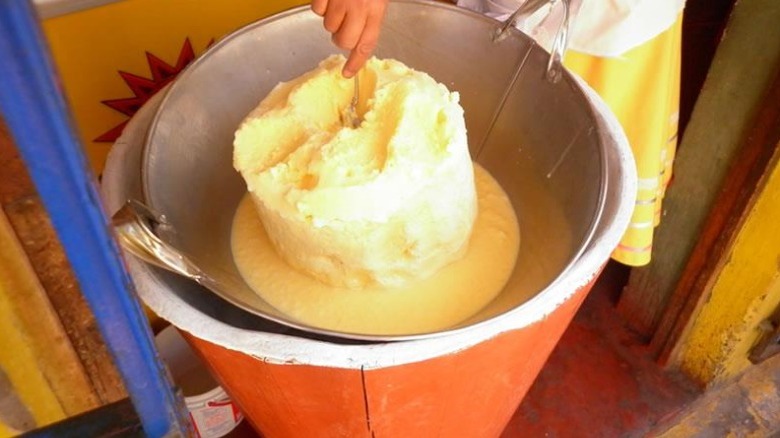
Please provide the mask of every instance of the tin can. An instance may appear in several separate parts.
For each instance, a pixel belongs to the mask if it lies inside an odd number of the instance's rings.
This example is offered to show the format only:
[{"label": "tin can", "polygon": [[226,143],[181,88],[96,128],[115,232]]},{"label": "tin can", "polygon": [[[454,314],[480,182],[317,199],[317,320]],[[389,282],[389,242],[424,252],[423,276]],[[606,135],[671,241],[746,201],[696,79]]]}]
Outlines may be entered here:
[{"label": "tin can", "polygon": [[173,380],[177,387],[182,391],[190,416],[196,436],[202,438],[218,438],[230,433],[243,419],[243,415],[230,397],[212,376],[201,360],[192,350],[175,327],[168,326],[156,335],[155,342],[161,357],[167,366]]}]

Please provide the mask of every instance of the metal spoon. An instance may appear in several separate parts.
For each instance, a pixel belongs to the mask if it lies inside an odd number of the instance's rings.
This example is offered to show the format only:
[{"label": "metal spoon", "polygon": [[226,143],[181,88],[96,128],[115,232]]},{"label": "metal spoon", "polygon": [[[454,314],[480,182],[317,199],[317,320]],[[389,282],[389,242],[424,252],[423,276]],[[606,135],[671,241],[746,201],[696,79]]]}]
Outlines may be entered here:
[{"label": "metal spoon", "polygon": [[352,99],[349,106],[345,109],[344,114],[344,121],[345,125],[353,128],[357,128],[360,124],[360,120],[356,108],[358,103],[359,95],[359,72],[354,75],[354,90]]}]

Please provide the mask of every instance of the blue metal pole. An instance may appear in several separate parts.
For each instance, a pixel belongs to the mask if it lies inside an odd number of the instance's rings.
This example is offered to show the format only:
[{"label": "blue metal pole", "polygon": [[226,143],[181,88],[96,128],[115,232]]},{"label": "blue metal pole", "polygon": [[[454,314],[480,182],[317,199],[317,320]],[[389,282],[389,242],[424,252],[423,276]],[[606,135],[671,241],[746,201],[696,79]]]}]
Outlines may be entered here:
[{"label": "blue metal pole", "polygon": [[80,285],[82,292],[96,317],[99,328],[114,358],[147,435],[153,437],[188,434],[189,422],[183,400],[174,390],[154,347],[150,329],[135,294],[130,277],[125,270],[107,218],[104,213],[93,178],[73,127],[32,5],[28,0],[0,0],[0,109],[50,216]]}]

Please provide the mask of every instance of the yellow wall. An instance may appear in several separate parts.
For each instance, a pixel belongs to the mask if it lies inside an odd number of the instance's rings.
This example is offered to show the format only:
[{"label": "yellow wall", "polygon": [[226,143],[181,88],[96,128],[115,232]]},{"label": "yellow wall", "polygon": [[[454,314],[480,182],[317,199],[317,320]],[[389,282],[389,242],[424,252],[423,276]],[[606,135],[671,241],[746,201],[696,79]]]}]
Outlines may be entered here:
[{"label": "yellow wall", "polygon": [[121,71],[145,78],[152,78],[146,54],[149,53],[175,67],[185,40],[189,39],[196,55],[201,54],[212,40],[217,39],[246,24],[279,11],[308,2],[301,0],[238,0],[222,1],[160,0],[126,0],[87,10],[46,20],[43,26],[92,167],[99,172],[102,168],[111,143],[94,142],[97,137],[127,120],[126,116],[100,102],[107,100],[129,98],[135,95],[119,75]]},{"label": "yellow wall", "polygon": [[707,296],[686,335],[676,356],[678,362],[684,371],[699,381],[706,384],[717,383],[732,377],[750,365],[747,355],[761,333],[758,327],[761,321],[769,317],[780,304],[780,168],[777,152],[771,168],[764,177],[764,184],[756,194],[752,204],[744,218],[722,264],[711,278]]}]

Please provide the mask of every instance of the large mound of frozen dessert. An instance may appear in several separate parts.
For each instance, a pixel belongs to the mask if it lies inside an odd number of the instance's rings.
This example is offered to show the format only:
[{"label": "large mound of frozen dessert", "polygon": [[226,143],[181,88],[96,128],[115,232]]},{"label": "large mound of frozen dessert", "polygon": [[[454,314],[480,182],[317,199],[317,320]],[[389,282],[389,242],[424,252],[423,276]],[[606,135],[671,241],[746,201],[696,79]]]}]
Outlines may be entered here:
[{"label": "large mound of frozen dessert", "polygon": [[327,284],[355,288],[367,286],[397,286],[428,277],[465,253],[476,215],[477,206],[473,166],[468,151],[465,125],[458,95],[425,74],[394,60],[371,59],[361,71],[358,113],[362,121],[356,128],[343,121],[343,113],[353,97],[353,81],[341,77],[342,56],[333,56],[323,60],[317,68],[289,82],[281,83],[247,116],[236,133],[234,145],[234,165],[245,180],[261,220],[274,248],[287,263]]}]

